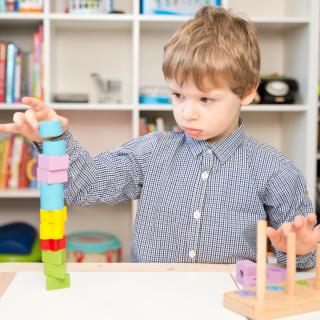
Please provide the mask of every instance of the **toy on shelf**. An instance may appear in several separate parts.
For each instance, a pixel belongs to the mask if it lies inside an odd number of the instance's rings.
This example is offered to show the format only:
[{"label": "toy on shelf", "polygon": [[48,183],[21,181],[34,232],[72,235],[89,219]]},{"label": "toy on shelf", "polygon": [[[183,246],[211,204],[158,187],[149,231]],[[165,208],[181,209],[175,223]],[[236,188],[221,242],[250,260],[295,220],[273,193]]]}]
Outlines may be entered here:
[{"label": "toy on shelf", "polygon": [[[320,310],[320,243],[317,244],[317,252],[316,277],[298,281],[295,280],[296,266],[296,240],[295,233],[291,232],[288,236],[287,253],[287,282],[282,282],[266,286],[267,281],[266,250],[267,237],[266,232],[267,225],[265,220],[258,221],[257,236],[257,250],[256,287],[237,291],[227,292],[224,295],[224,306],[229,309],[238,313],[251,319],[272,319],[314,311]],[[251,265],[248,272],[254,272]]]},{"label": "toy on shelf", "polygon": [[[67,210],[64,204],[63,182],[67,182],[67,171],[69,164],[69,159],[66,153],[65,140],[53,141],[43,141],[43,154],[38,156],[38,164],[37,177],[40,184],[40,247],[42,251],[42,260],[44,263],[44,272],[46,276],[46,284],[47,290],[66,288],[70,286],[70,276],[66,270],[66,238],[64,230],[64,225],[67,218]],[[46,121],[40,122],[39,131],[39,136],[43,138],[48,138],[58,136],[62,134],[61,122],[57,121]]]}]

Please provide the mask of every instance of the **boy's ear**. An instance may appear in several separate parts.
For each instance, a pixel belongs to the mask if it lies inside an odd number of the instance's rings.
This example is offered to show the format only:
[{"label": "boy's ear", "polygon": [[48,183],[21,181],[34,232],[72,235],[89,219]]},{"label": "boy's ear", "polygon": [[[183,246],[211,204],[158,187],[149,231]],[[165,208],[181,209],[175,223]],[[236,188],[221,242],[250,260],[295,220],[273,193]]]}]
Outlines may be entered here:
[{"label": "boy's ear", "polygon": [[241,105],[248,105],[252,102],[256,95],[257,90],[259,83],[253,86],[249,89],[247,91],[243,97],[241,99]]}]

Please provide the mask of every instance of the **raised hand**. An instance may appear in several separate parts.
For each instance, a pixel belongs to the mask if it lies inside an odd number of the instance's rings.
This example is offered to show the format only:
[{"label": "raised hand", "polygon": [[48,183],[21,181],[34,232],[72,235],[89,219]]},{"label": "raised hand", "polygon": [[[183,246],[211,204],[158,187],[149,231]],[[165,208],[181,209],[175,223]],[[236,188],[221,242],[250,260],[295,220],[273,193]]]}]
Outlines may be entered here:
[{"label": "raised hand", "polygon": [[0,124],[0,132],[8,132],[13,133],[20,134],[32,141],[41,142],[45,139],[40,138],[38,134],[39,122],[47,120],[60,120],[63,130],[67,129],[68,123],[68,119],[64,117],[60,116],[50,107],[40,100],[30,97],[24,97],[21,102],[31,107],[24,112],[15,112],[13,116],[13,122],[5,124]]},{"label": "raised hand", "polygon": [[267,235],[271,241],[273,246],[280,251],[285,252],[287,251],[287,238],[288,234],[292,231],[296,233],[296,255],[304,255],[309,253],[315,248],[317,243],[320,239],[320,225],[315,226],[316,222],[316,215],[313,213],[309,213],[306,217],[302,216],[296,216],[293,222],[286,222],[281,225],[278,230],[276,230],[270,227],[267,228]]}]

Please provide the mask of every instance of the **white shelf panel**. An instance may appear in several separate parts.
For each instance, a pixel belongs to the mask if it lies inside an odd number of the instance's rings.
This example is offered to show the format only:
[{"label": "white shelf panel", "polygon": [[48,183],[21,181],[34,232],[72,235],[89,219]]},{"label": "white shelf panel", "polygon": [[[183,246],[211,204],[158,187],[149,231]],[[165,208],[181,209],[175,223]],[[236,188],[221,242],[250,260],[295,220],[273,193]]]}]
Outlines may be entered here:
[{"label": "white shelf panel", "polygon": [[[49,103],[49,105],[53,108],[57,110],[81,110],[88,111],[103,110],[108,111],[106,110],[115,111],[131,111],[135,108],[131,105],[125,104],[109,104],[111,105],[105,104],[92,104],[82,103],[84,104],[76,103]],[[21,104],[0,104],[0,111],[3,110],[10,111],[25,110],[29,108],[25,105],[20,103]]]},{"label": "white shelf panel", "polygon": [[98,15],[82,15],[60,14],[49,14],[49,19],[51,23],[54,28],[73,29],[81,28],[85,27],[91,29],[99,28],[118,29],[130,29],[134,20],[133,15],[129,14],[120,14]]},{"label": "white shelf panel", "polygon": [[[271,30],[269,31],[285,30],[299,26],[306,25],[310,23],[310,19],[306,18],[292,17],[279,18],[275,17],[250,17],[256,26],[258,30]],[[187,16],[177,16],[147,15],[140,15],[138,19],[141,23],[142,30],[173,30],[193,17]]]},{"label": "white shelf panel", "polygon": [[43,20],[44,18],[44,14],[40,13],[24,13],[26,14],[20,13],[0,13],[0,20],[39,20]]},{"label": "white shelf panel", "polygon": [[83,103],[85,104],[69,103],[50,103],[50,105],[53,109],[58,110],[70,110],[91,111],[98,111],[102,110],[107,111],[131,111],[135,108],[131,105],[125,104],[109,104],[111,105],[105,104],[91,104]]},{"label": "white shelf panel", "polygon": [[[307,106],[305,105],[266,105],[262,104],[260,105],[255,105],[243,106],[241,110],[241,111],[246,112],[306,112],[307,110]],[[168,104],[156,105],[147,104],[145,105],[139,105],[139,111],[172,111],[172,106]]]},{"label": "white shelf panel", "polygon": [[7,189],[5,190],[0,190],[0,198],[39,198],[40,194],[39,190],[37,189]]},{"label": "white shelf panel", "polygon": [[0,28],[1,32],[5,31],[5,28],[3,31],[3,26],[9,27],[10,28],[33,27],[38,26],[44,19],[44,14],[32,14],[12,13],[0,13]]}]

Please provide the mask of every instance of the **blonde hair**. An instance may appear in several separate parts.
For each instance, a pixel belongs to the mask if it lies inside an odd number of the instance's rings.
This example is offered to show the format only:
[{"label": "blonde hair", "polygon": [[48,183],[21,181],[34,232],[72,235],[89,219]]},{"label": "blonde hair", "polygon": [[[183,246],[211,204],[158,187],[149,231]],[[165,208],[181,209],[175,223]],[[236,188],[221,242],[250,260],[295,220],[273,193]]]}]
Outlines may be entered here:
[{"label": "blonde hair", "polygon": [[217,8],[210,6],[205,6],[198,11],[195,17],[186,23],[178,30],[173,35],[164,48],[163,73],[166,80],[175,80],[180,87],[190,76],[198,88],[204,91],[209,88],[205,85],[205,80],[209,80],[211,87],[223,87],[227,86],[231,91],[242,98],[250,89],[255,88],[259,81],[260,61],[260,50],[258,44],[254,25],[248,20],[222,8]]}]

